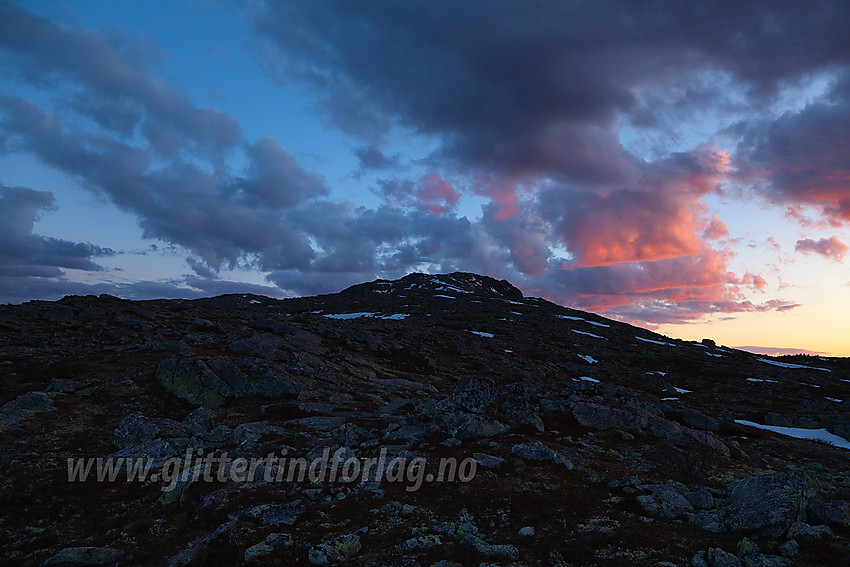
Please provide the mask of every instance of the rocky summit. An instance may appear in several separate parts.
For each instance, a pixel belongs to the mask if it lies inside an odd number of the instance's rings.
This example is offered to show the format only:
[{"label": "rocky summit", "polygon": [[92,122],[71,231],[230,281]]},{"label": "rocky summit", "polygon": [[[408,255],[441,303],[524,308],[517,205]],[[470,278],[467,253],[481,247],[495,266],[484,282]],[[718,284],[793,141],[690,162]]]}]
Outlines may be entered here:
[{"label": "rocky summit", "polygon": [[850,360],[819,357],[764,357],[703,341],[687,342],[524,295],[508,282],[468,273],[443,275],[412,274],[397,281],[376,280],[325,296],[276,300],[254,295],[230,295],[197,300],[128,301],[109,296],[86,296],[0,307],[0,396],[0,560],[9,565],[266,565],[550,566],[555,565],[773,566],[848,565],[850,542]]}]

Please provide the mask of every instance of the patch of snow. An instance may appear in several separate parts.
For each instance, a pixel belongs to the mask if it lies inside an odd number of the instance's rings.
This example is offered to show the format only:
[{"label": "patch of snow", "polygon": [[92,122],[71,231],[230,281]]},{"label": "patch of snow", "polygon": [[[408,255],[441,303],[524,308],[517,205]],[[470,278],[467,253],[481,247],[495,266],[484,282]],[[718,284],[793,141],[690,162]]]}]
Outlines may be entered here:
[{"label": "patch of snow", "polygon": [[585,381],[595,383],[600,383],[600,381],[596,379],[589,377],[584,376],[586,377],[581,377],[577,380],[581,381]]},{"label": "patch of snow", "polygon": [[564,319],[584,322],[593,325],[600,327],[606,328],[610,328],[610,325],[588,320],[580,317],[575,316],[561,315],[555,315],[556,317]]},{"label": "patch of snow", "polygon": [[393,320],[401,320],[406,318],[410,316],[409,314],[394,314],[392,315],[383,316],[379,317],[382,319]]},{"label": "patch of snow", "polygon": [[327,314],[323,316],[327,318],[345,320],[358,318],[365,317],[371,317],[377,314],[376,313],[368,312],[356,312],[358,313],[335,314]]},{"label": "patch of snow", "polygon": [[784,368],[797,369],[812,369],[825,371],[830,372],[832,371],[830,369],[814,367],[796,364],[777,361],[761,358],[757,358],[758,361],[780,367]]},{"label": "patch of snow", "polygon": [[512,314],[517,315],[524,315],[523,313],[519,312],[517,312],[511,311]]},{"label": "patch of snow", "polygon": [[440,294],[436,294],[432,297],[448,298],[449,299],[456,299],[455,297],[451,296],[444,295]]},{"label": "patch of snow", "polygon": [[468,332],[472,333],[479,336],[489,338],[493,338],[494,334],[492,333],[476,331],[468,330]]},{"label": "patch of snow", "polygon": [[666,398],[661,398],[661,401],[677,401],[680,399],[677,397],[664,397]]},{"label": "patch of snow", "polygon": [[779,383],[779,381],[777,380],[764,379],[752,378],[748,378],[745,380],[752,382],[762,382]]},{"label": "patch of snow", "polygon": [[388,290],[373,290],[374,293],[388,293],[392,290],[386,289]]},{"label": "patch of snow", "polygon": [[830,433],[825,429],[810,429],[762,425],[754,422],[743,420],[735,420],[735,423],[769,431],[794,438],[825,441],[839,448],[850,449],[850,442],[842,437]]},{"label": "patch of snow", "polygon": [[315,311],[311,311],[311,313],[316,314],[322,313],[324,311],[322,310],[317,310]]},{"label": "patch of snow", "polygon": [[708,352],[705,353],[709,356],[716,357],[724,357],[724,355],[720,354],[716,354]]},{"label": "patch of snow", "polygon": [[253,300],[249,300],[249,304],[261,304],[261,301],[252,299]]},{"label": "patch of snow", "polygon": [[512,353],[513,351],[508,349],[504,349],[504,352],[508,353]]},{"label": "patch of snow", "polygon": [[838,403],[842,403],[843,400],[838,399],[829,397],[825,397],[826,400],[832,401]]},{"label": "patch of snow", "polygon": [[593,363],[599,362],[591,356],[589,355],[583,355],[579,354],[576,356],[578,356],[590,364],[595,364]]},{"label": "patch of snow", "polygon": [[573,329],[572,331],[575,333],[588,336],[595,338],[601,339],[605,339],[608,340],[604,337],[590,333],[577,330]]},{"label": "patch of snow", "polygon": [[680,394],[684,394],[691,393],[692,391],[676,387],[673,388]]},{"label": "patch of snow", "polygon": [[644,338],[640,337],[634,337],[638,340],[645,342],[664,346],[677,347],[678,345],[671,343],[649,339]]},{"label": "patch of snow", "polygon": [[520,305],[526,305],[523,303],[519,302],[502,298],[498,298],[501,299],[501,300],[511,304]]}]

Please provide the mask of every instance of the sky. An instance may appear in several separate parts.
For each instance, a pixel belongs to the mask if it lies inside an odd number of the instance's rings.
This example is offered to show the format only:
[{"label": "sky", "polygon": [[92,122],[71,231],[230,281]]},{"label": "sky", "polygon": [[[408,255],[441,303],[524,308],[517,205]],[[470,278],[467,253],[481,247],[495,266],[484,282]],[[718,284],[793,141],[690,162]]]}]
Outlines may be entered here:
[{"label": "sky", "polygon": [[693,341],[709,336],[719,343],[777,354],[789,352],[850,356],[850,49],[848,2],[510,1],[246,1],[180,0],[133,2],[0,0],[0,304],[104,293],[132,299],[197,297],[236,292],[286,297],[335,292],[356,283],[420,272],[467,271],[507,279],[528,294]]}]

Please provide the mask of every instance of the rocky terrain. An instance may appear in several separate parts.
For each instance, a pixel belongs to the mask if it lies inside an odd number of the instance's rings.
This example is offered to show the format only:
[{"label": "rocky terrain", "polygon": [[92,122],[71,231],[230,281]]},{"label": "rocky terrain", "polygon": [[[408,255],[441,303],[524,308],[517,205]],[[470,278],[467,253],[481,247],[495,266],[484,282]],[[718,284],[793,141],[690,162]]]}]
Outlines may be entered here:
[{"label": "rocky terrain", "polygon": [[[239,294],[199,300],[128,301],[108,296],[75,297],[0,307],[0,560],[9,565],[518,565],[660,565],[691,566],[848,565],[850,553],[850,450],[850,360],[814,357],[767,358],[713,344],[686,342],[523,295],[509,283],[471,274],[435,275],[412,274],[398,281],[374,281],[332,295],[282,300]],[[305,478],[285,478],[283,465],[268,456],[319,462],[324,453],[363,467],[363,474],[322,475],[327,461]],[[754,425],[778,427],[793,435],[819,430],[823,440],[799,439]],[[98,483],[96,457],[116,468]],[[366,463],[382,458],[396,465],[366,472]],[[79,476],[87,461],[92,469],[84,482]],[[141,481],[138,461],[151,465]]]}]

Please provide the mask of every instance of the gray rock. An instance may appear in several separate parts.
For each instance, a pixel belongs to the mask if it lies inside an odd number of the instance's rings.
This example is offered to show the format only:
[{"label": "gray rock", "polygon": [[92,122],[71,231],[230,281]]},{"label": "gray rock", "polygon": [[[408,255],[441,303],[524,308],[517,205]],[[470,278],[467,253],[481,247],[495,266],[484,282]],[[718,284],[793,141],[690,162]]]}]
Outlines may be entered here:
[{"label": "gray rock", "polygon": [[294,524],[298,517],[304,513],[306,508],[297,501],[291,503],[282,505],[274,504],[262,504],[247,511],[248,515],[258,519],[265,525],[272,526],[290,525]]},{"label": "gray rock", "polygon": [[42,392],[27,392],[26,394],[22,394],[13,400],[4,404],[0,411],[0,434],[9,431],[13,431],[21,428],[26,420],[39,413],[58,411],[53,406],[53,401],[49,394]]},{"label": "gray rock", "polygon": [[439,536],[431,535],[424,535],[407,539],[407,540],[398,545],[397,549],[400,553],[405,554],[423,552],[440,546],[443,544]]},{"label": "gray rock", "polygon": [[673,412],[677,420],[689,427],[698,430],[706,430],[714,432],[720,431],[720,424],[714,419],[693,408],[677,408]]},{"label": "gray rock", "polygon": [[706,552],[697,552],[692,558],[690,562],[690,567],[708,567],[708,564],[704,556]]},{"label": "gray rock", "polygon": [[725,551],[719,548],[709,548],[707,562],[709,567],[742,567],[741,561],[733,554]]},{"label": "gray rock", "polygon": [[481,413],[496,400],[498,394],[496,386],[492,382],[473,377],[460,377],[457,382],[452,397],[453,402],[467,411],[477,413]]},{"label": "gray rock", "polygon": [[191,431],[187,426],[171,419],[163,418],[151,418],[137,414],[124,418],[113,433],[113,442],[116,447],[121,448],[148,442],[158,438],[183,438],[191,436]]},{"label": "gray rock", "polygon": [[[25,419],[37,413],[50,412],[58,411],[53,405],[52,399],[48,393],[35,391],[23,394],[3,405],[0,409],[0,419],[7,417],[11,419]],[[0,422],[0,430],[2,430],[2,425]]]},{"label": "gray rock", "polygon": [[549,462],[566,466],[570,470],[574,469],[572,463],[558,452],[548,447],[541,442],[536,440],[514,445],[511,449],[511,453],[521,459],[528,461]]},{"label": "gray rock", "polygon": [[786,537],[790,539],[795,539],[816,540],[831,537],[834,535],[832,531],[829,527],[824,525],[814,526],[801,522],[794,522],[788,530]]},{"label": "gray rock", "polygon": [[272,426],[265,422],[253,422],[238,425],[233,429],[232,436],[232,440],[234,444],[247,450],[252,449],[260,438],[265,435],[280,435],[284,433],[284,429],[276,426]]},{"label": "gray rock", "polygon": [[273,360],[277,360],[286,358],[287,354],[280,351],[279,349],[288,343],[284,338],[268,333],[258,333],[245,340],[234,341],[229,345],[229,349],[233,352],[237,354]]},{"label": "gray rock", "polygon": [[534,527],[530,526],[525,526],[518,531],[518,535],[528,537],[533,536],[535,535],[535,531]]},{"label": "gray rock", "polygon": [[796,557],[799,553],[799,546],[796,540],[792,539],[784,543],[778,547],[778,550],[783,557],[789,558]]},{"label": "gray rock", "polygon": [[43,566],[85,566],[116,565],[124,556],[124,552],[116,549],[101,547],[69,547],[63,549],[43,562]]},{"label": "gray rock", "polygon": [[599,430],[604,430],[614,428],[621,428],[630,424],[633,420],[633,415],[628,411],[599,404],[587,402],[577,402],[572,408],[574,417],[584,426]]},{"label": "gray rock", "polygon": [[187,426],[192,435],[201,435],[206,433],[210,430],[212,423],[217,417],[215,412],[205,407],[199,407],[189,413],[183,421],[183,424]]},{"label": "gray rock", "polygon": [[484,453],[473,453],[473,457],[475,460],[482,468],[494,470],[500,470],[506,461],[502,458]]},{"label": "gray rock", "polygon": [[790,419],[786,418],[779,414],[774,412],[768,412],[765,417],[764,421],[766,425],[786,427],[793,427],[794,423]]},{"label": "gray rock", "polygon": [[689,516],[689,524],[697,526],[707,531],[715,533],[722,533],[724,529],[723,520],[719,513],[702,510],[694,513]]},{"label": "gray rock", "polygon": [[512,427],[499,421],[484,416],[472,414],[468,416],[467,420],[458,428],[455,435],[461,440],[482,439],[493,437],[509,432]]},{"label": "gray rock", "polygon": [[725,523],[729,530],[738,533],[753,533],[775,538],[782,537],[801,512],[805,504],[804,494],[805,486],[799,477],[788,473],[782,473],[748,478],[730,484],[731,500],[725,512]]},{"label": "gray rock", "polygon": [[476,539],[473,544],[477,552],[488,558],[497,558],[515,561],[519,559],[519,552],[517,548],[512,545],[502,544],[492,544]]},{"label": "gray rock", "polygon": [[685,495],[688,500],[695,508],[703,510],[709,510],[715,508],[715,501],[713,496],[707,489],[701,489],[689,492]]},{"label": "gray rock", "polygon": [[161,469],[169,458],[182,456],[188,445],[188,439],[184,438],[168,439],[155,439],[127,446],[111,454],[108,458],[113,460],[120,471],[126,470],[128,466],[132,467],[138,463],[149,461],[151,472]]},{"label": "gray rock", "polygon": [[650,515],[663,518],[674,518],[683,516],[693,511],[693,506],[681,493],[672,486],[664,485],[652,485],[648,487],[653,494],[647,495],[641,495],[636,498],[641,505]]},{"label": "gray rock", "polygon": [[845,501],[829,502],[825,502],[818,500],[809,501],[807,513],[809,522],[815,525],[821,524],[833,527],[850,527],[850,503]]}]

